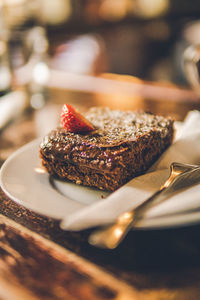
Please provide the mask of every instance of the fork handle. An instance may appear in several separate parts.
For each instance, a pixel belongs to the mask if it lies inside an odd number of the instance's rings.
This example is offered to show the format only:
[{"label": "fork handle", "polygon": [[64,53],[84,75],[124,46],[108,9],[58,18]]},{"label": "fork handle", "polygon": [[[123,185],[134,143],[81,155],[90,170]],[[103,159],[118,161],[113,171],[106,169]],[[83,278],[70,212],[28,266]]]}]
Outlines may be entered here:
[{"label": "fork handle", "polygon": [[119,244],[125,237],[129,231],[142,217],[144,213],[149,207],[156,198],[165,190],[166,190],[166,187],[162,187],[161,189],[156,192],[143,203],[139,205],[136,209],[131,210],[127,212],[122,213],[118,218],[116,222],[112,224],[97,230],[92,233],[89,237],[88,241],[91,245],[100,247],[101,248],[105,248],[112,249],[116,248]]},{"label": "fork handle", "polygon": [[120,215],[120,216],[115,223],[102,228],[95,231],[89,236],[89,240],[88,240],[91,245],[97,246],[101,248],[105,248],[112,249],[116,248],[120,242],[121,242],[128,232],[132,227],[134,223],[135,217],[134,219],[135,213],[131,211]]},{"label": "fork handle", "polygon": [[[161,188],[150,197],[146,199],[143,203],[139,205],[134,209],[127,212],[121,214],[117,219],[115,223],[107,226],[101,229],[95,231],[90,235],[88,240],[90,244],[98,247],[112,249],[116,248],[126,235],[131,228],[144,216],[144,214],[151,206],[161,202],[167,197],[169,197],[169,194],[163,192],[170,192],[170,196],[180,190],[180,186],[178,187],[181,181],[188,180],[192,176],[196,175],[195,178],[199,178],[200,167],[189,165],[185,165],[178,163],[172,163],[170,167],[170,175]],[[190,180],[188,185],[187,183],[187,187],[193,185],[195,180]]]}]

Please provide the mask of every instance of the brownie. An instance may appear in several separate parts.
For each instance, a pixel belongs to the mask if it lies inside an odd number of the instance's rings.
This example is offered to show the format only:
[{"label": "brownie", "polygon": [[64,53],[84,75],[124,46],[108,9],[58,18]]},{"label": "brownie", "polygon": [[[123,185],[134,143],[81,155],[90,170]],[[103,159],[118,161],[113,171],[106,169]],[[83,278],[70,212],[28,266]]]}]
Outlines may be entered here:
[{"label": "brownie", "polygon": [[60,127],[50,132],[43,140],[40,146],[40,154],[43,165],[50,174],[63,179],[72,181],[78,184],[89,186],[108,191],[114,191],[134,177],[144,173],[158,158],[165,149],[171,144],[173,136],[173,120],[161,116],[157,116],[150,113],[114,110],[107,108],[93,107],[84,116],[94,125],[95,130],[87,134],[71,133]]}]

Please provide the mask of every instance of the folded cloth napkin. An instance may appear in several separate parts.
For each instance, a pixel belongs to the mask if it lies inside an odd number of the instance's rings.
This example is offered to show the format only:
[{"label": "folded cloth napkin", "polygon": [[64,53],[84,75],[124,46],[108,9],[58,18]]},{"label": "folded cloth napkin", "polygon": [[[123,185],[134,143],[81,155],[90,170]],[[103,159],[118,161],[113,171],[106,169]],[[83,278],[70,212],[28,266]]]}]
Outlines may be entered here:
[{"label": "folded cloth napkin", "polygon": [[22,91],[14,91],[16,92],[11,92],[5,95],[0,97],[0,113],[1,111],[0,120],[0,130],[1,130],[11,121],[17,117],[24,112],[28,105],[27,95]]},{"label": "folded cloth napkin", "polygon": [[[189,112],[181,126],[177,126],[176,132],[173,144],[166,150],[154,165],[150,168],[146,174],[135,178],[116,191],[112,193],[105,199],[99,201],[76,212],[61,221],[61,228],[69,230],[80,230],[100,225],[104,225],[115,221],[119,214],[136,207],[155,192],[162,185],[169,175],[169,167],[172,162],[176,162],[192,164],[200,164],[200,112],[196,111]],[[200,190],[198,185],[179,193],[154,207],[150,208],[145,215],[145,219],[162,217],[163,215],[185,212],[197,209],[200,205],[199,194]],[[142,228],[142,220],[140,226]]]}]

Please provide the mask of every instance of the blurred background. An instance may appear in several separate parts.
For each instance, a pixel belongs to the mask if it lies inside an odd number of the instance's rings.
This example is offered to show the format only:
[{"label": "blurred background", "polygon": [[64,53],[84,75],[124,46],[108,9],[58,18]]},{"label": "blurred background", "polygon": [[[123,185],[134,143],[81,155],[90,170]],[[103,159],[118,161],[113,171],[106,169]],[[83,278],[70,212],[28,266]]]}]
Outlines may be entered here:
[{"label": "blurred background", "polygon": [[[65,0],[1,0],[0,5],[0,94],[2,99],[12,91],[22,91],[26,93],[26,98],[10,109],[10,118],[25,107],[40,110],[46,108],[49,103],[60,104],[68,102],[85,108],[94,105],[105,105],[112,108],[129,109],[142,109],[162,114],[170,114],[179,120],[183,119],[189,109],[199,109],[200,105],[199,98],[190,88],[185,77],[182,61],[183,51],[191,44],[200,44],[200,2],[196,0]],[[18,98],[22,98],[18,93]]]}]

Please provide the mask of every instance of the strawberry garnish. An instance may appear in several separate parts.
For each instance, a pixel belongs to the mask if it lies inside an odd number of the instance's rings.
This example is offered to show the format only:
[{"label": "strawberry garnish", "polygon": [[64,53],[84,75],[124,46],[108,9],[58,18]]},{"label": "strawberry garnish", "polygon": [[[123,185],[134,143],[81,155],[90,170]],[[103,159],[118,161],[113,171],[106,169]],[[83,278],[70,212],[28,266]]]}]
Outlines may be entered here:
[{"label": "strawberry garnish", "polygon": [[94,129],[93,125],[82,115],[77,111],[70,105],[68,104],[64,104],[62,109],[61,116],[61,124],[63,128],[70,132],[75,133],[84,133],[93,131]]}]

